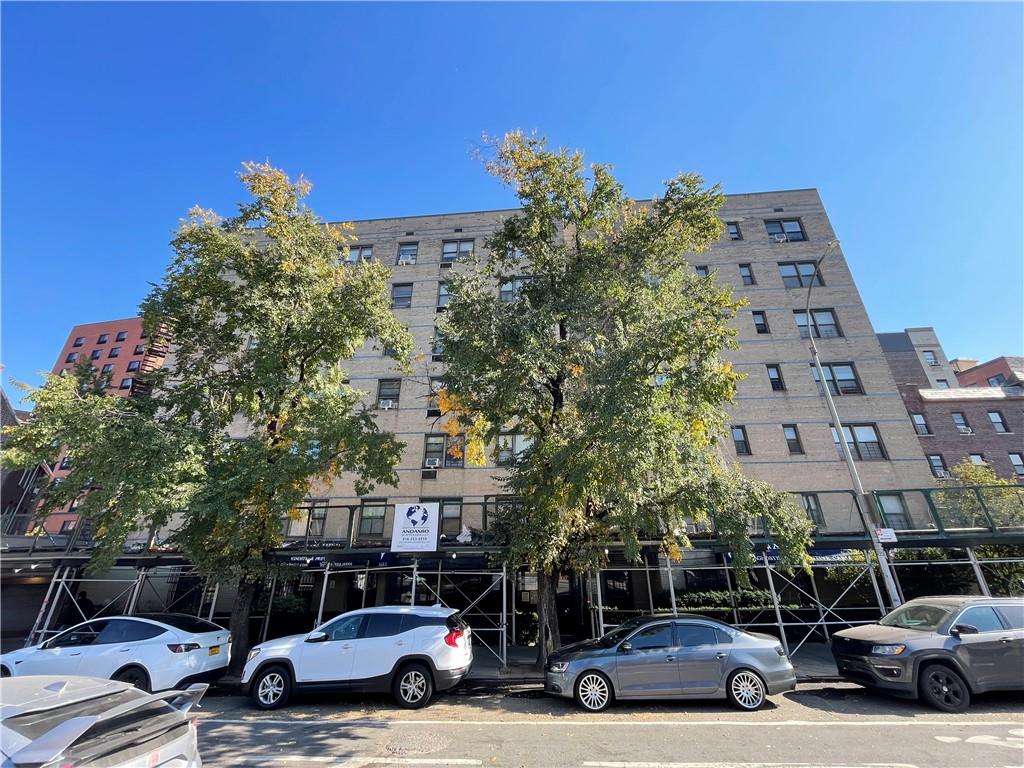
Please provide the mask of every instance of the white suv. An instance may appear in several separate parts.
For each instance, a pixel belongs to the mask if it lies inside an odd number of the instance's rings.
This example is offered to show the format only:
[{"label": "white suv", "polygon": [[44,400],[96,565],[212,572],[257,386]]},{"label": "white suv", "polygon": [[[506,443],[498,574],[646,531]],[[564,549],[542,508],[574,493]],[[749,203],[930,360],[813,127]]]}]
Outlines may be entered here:
[{"label": "white suv", "polygon": [[468,672],[472,662],[471,629],[451,608],[390,606],[357,610],[339,616],[310,633],[285,637],[261,643],[250,651],[242,675],[243,689],[251,694],[253,703],[261,709],[275,709],[287,703],[293,691],[316,690],[352,690],[376,692],[391,691],[397,703],[406,708],[423,707],[434,693],[454,687]]}]

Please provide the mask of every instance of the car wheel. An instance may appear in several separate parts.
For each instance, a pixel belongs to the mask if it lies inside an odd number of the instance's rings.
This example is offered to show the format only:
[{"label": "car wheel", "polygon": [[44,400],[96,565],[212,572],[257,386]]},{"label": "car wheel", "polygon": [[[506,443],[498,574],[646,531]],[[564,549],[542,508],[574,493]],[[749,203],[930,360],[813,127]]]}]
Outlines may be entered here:
[{"label": "car wheel", "polygon": [[921,671],[919,681],[919,694],[931,706],[940,710],[951,713],[967,711],[970,703],[970,692],[966,683],[958,673],[946,666],[934,664],[924,667]]},{"label": "car wheel", "polygon": [[433,682],[431,674],[427,667],[418,663],[404,665],[395,676],[392,685],[393,696],[398,704],[404,708],[415,709],[425,706],[429,701],[433,693]]},{"label": "car wheel", "polygon": [[731,704],[737,708],[746,711],[754,711],[760,708],[765,703],[767,696],[766,686],[760,675],[750,670],[742,669],[732,673],[727,680],[727,695]]},{"label": "car wheel", "polygon": [[575,700],[580,707],[589,712],[599,712],[605,710],[611,703],[613,696],[612,688],[608,678],[598,672],[586,672],[580,676],[575,685],[574,696]]},{"label": "car wheel", "polygon": [[5,666],[0,666],[0,678],[7,678],[11,676],[10,670]]},{"label": "car wheel", "polygon": [[251,697],[253,702],[259,709],[270,710],[284,706],[290,698],[292,685],[290,674],[283,666],[270,666],[260,670],[253,679],[251,685]]},{"label": "car wheel", "polygon": [[117,681],[127,683],[144,692],[150,692],[150,680],[148,675],[145,670],[137,666],[131,666],[118,671],[111,679]]}]

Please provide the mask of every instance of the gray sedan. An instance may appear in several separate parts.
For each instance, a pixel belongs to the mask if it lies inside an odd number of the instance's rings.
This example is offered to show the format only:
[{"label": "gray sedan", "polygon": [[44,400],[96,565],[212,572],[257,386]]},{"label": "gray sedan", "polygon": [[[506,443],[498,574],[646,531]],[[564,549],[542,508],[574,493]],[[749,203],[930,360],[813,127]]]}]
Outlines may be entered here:
[{"label": "gray sedan", "polygon": [[726,624],[694,615],[639,617],[626,622],[600,638],[565,646],[548,657],[545,690],[555,695],[573,698],[582,709],[594,712],[603,710],[615,699],[685,699],[694,698],[727,699],[739,709],[750,711],[760,708],[768,696],[796,688],[795,671],[778,640],[771,636],[743,631]]}]

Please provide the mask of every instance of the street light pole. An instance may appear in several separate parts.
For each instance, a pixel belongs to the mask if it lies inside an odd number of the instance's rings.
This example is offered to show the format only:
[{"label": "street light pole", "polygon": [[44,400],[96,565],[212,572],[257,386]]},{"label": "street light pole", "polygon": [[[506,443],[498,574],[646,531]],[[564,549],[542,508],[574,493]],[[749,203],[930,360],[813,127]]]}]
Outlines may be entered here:
[{"label": "street light pole", "polygon": [[845,430],[838,413],[826,378],[822,367],[814,337],[814,325],[810,312],[810,302],[813,287],[817,281],[821,264],[833,249],[838,246],[838,241],[832,240],[815,263],[815,270],[809,283],[805,308],[805,319],[812,358],[833,424],[839,439],[840,448],[848,470],[856,497],[858,510],[863,524],[869,535],[875,555],[879,563],[881,574],[892,606],[896,607],[902,602],[892,574],[887,555],[878,538],[873,520],[869,516],[867,510],[870,502],[866,495],[850,449],[845,437]]}]

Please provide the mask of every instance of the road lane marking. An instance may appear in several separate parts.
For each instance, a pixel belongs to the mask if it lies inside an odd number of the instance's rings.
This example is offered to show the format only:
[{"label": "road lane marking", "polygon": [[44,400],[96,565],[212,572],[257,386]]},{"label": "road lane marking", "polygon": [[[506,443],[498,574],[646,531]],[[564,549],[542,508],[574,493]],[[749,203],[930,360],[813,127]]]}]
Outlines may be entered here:
[{"label": "road lane marking", "polygon": [[240,760],[248,764],[254,762],[271,762],[275,764],[307,763],[327,764],[334,768],[359,768],[366,766],[482,766],[482,760],[459,758],[391,757],[348,757],[317,755],[313,756],[291,755],[252,755],[236,756],[227,755],[219,757],[207,756],[206,761],[227,761]]},{"label": "road lane marking", "polygon": [[811,764],[786,762],[782,763],[773,762],[769,763],[760,762],[754,763],[714,762],[652,762],[648,761],[634,762],[599,761],[587,761],[582,764],[585,768],[919,768],[915,765],[902,763],[881,763],[828,765],[819,763]]},{"label": "road lane marking", "polygon": [[975,727],[1020,726],[1020,721],[890,721],[886,720],[856,721],[843,720],[823,721],[792,720],[778,721],[752,720],[720,720],[712,721],[668,720],[636,721],[614,720],[588,720],[580,721],[558,718],[543,720],[430,720],[341,719],[291,720],[254,718],[250,719],[223,719],[214,717],[201,717],[198,721],[200,725],[292,726],[296,725],[322,727],[326,724],[357,727],[364,726],[373,727],[407,725],[430,726],[537,726],[548,727],[562,725],[571,727],[586,726],[657,726],[696,726],[700,727],[717,726],[735,727],[740,726],[763,727],[863,726],[876,727],[884,726]]}]

